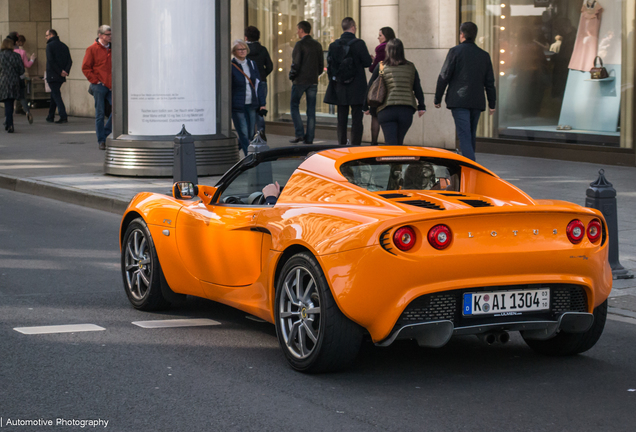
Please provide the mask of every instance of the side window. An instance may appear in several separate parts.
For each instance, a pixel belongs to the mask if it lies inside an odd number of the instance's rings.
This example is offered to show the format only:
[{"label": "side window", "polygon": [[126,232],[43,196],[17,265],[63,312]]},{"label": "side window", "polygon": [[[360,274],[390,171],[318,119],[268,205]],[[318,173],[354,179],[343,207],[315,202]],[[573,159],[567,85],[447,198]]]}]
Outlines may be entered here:
[{"label": "side window", "polygon": [[222,204],[249,205],[257,205],[261,203],[260,199],[263,189],[266,185],[278,182],[282,190],[293,173],[298,167],[303,162],[304,158],[295,157],[293,158],[279,159],[261,162],[257,165],[246,170],[234,179],[221,194],[219,201]]}]

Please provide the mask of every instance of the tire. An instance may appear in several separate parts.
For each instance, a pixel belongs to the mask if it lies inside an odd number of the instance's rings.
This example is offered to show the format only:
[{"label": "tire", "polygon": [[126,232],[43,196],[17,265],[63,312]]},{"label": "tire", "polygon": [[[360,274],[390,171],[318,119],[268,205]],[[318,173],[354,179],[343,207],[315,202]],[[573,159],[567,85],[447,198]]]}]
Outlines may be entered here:
[{"label": "tire", "polygon": [[590,329],[583,333],[567,333],[562,331],[552,338],[545,340],[538,340],[524,339],[527,345],[536,352],[544,355],[553,356],[568,356],[582,353],[592,348],[598,341],[603,331],[607,316],[608,304],[607,300],[594,309],[594,321]]},{"label": "tire", "polygon": [[137,309],[145,311],[151,311],[165,309],[171,304],[164,293],[167,287],[161,268],[153,241],[145,221],[140,217],[131,222],[125,232],[121,256],[121,265],[124,289],[132,305]]},{"label": "tire", "polygon": [[345,317],[336,304],[324,274],[317,260],[310,253],[297,253],[287,261],[283,267],[277,285],[275,303],[276,330],[280,345],[291,367],[299,372],[310,373],[331,372],[345,369],[352,365],[360,349],[363,333],[361,327]]}]

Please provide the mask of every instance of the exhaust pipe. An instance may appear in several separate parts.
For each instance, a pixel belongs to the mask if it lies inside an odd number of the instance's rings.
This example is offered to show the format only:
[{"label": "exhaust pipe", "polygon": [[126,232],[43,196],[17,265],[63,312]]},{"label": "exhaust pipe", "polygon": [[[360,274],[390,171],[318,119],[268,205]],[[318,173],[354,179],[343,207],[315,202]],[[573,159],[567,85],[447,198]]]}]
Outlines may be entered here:
[{"label": "exhaust pipe", "polygon": [[509,333],[504,331],[500,332],[491,332],[479,334],[477,336],[481,341],[490,346],[496,343],[506,344],[510,339]]},{"label": "exhaust pipe", "polygon": [[510,339],[510,336],[508,332],[503,331],[497,334],[497,341],[502,344],[506,344]]},{"label": "exhaust pipe", "polygon": [[490,332],[489,333],[485,333],[479,334],[477,336],[481,341],[490,346],[494,344],[497,340],[496,336],[494,333]]}]

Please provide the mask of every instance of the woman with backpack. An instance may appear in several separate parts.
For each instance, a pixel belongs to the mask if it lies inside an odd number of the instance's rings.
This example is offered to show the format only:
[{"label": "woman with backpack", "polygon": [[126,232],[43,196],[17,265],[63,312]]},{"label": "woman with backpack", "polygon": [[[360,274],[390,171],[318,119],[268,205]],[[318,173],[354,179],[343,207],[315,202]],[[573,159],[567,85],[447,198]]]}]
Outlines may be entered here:
[{"label": "woman with backpack", "polygon": [[[376,79],[383,79],[386,90],[386,96],[381,104],[377,108],[378,121],[383,131],[386,145],[402,145],[406,134],[412,123],[414,113],[418,111],[418,116],[422,117],[426,110],[424,97],[418,72],[413,64],[405,59],[404,46],[400,39],[395,38],[386,44],[386,60],[380,63],[374,71],[369,84],[369,90]],[[369,114],[368,100],[364,108],[365,114]]]},{"label": "woman with backpack", "polygon": [[[373,62],[369,69],[372,74],[379,63],[385,60],[386,56],[386,44],[391,40],[396,38],[394,30],[390,27],[383,27],[379,30],[378,39],[380,43],[375,49],[375,56],[372,56]],[[375,107],[371,107],[369,111],[372,117],[371,130],[371,145],[378,145],[378,138],[380,127],[377,117],[377,111]]]},{"label": "woman with backpack", "polygon": [[260,75],[256,65],[253,61],[246,58],[249,53],[249,48],[246,42],[242,40],[237,40],[233,42],[232,53],[234,57],[231,62],[232,66],[232,119],[239,138],[239,149],[243,150],[245,155],[247,155],[249,143],[255,129],[256,115],[257,110],[265,109],[265,98],[262,92],[258,92]]}]

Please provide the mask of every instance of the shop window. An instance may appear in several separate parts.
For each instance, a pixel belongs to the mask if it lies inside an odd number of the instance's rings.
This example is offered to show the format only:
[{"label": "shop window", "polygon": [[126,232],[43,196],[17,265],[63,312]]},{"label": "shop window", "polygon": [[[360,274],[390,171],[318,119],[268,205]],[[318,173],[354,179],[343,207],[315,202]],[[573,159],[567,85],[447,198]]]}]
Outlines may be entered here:
[{"label": "shop window", "polygon": [[[269,111],[267,121],[291,121],[290,104],[292,84],[288,77],[292,60],[291,55],[297,40],[297,23],[304,20],[312,24],[312,37],[321,43],[324,51],[326,68],[326,55],[329,44],[339,38],[342,33],[341,24],[342,19],[349,16],[354,18],[359,24],[359,0],[290,0],[286,1],[266,0],[248,0],[248,25],[255,25],[261,32],[260,43],[267,48],[274,64],[274,72],[267,78],[268,86],[267,106]],[[326,71],[319,79],[316,107],[316,124],[336,124],[335,107],[322,103],[328,84]],[[306,108],[304,96],[300,108],[303,119]]]},{"label": "shop window", "polygon": [[[486,137],[602,145],[632,148],[633,144],[634,101],[633,94],[635,58],[634,35],[636,8],[634,0],[461,0],[460,21],[474,21],[479,29],[477,44],[491,55],[497,81],[498,99],[496,116],[483,116],[477,134]],[[597,55],[610,76],[600,79],[593,79],[590,72]]]}]

